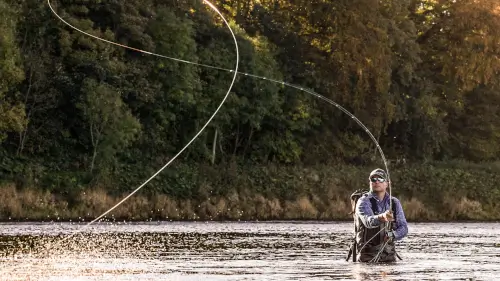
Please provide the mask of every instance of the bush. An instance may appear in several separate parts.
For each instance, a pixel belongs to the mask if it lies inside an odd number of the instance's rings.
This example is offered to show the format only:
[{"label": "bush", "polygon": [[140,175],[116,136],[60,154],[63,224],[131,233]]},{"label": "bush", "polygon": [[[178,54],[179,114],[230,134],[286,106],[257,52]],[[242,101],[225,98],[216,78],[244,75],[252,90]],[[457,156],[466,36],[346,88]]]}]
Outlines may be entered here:
[{"label": "bush", "polygon": [[[152,219],[201,219],[205,220],[232,219],[258,220],[275,219],[304,219],[349,220],[350,205],[349,196],[355,189],[368,189],[368,173],[376,167],[364,167],[345,165],[291,166],[263,165],[239,165],[234,162],[214,166],[199,164],[186,164],[174,165],[149,184],[113,212],[114,218],[133,220]],[[496,168],[468,164],[427,163],[408,165],[391,169],[393,195],[401,200],[408,220],[421,221],[474,220],[500,220],[498,204],[500,200],[500,191],[497,187],[500,177]],[[0,197],[3,208],[0,214],[0,219],[11,217],[15,219],[29,218],[38,219],[55,214],[66,219],[74,219],[80,217],[96,217],[138,186],[122,186],[119,191],[114,187],[82,188],[75,175],[55,173],[50,182],[51,189],[33,187],[12,189],[13,184],[5,184],[3,188],[8,197]],[[21,207],[32,204],[35,197],[50,198],[51,203],[37,204],[36,209]]]}]

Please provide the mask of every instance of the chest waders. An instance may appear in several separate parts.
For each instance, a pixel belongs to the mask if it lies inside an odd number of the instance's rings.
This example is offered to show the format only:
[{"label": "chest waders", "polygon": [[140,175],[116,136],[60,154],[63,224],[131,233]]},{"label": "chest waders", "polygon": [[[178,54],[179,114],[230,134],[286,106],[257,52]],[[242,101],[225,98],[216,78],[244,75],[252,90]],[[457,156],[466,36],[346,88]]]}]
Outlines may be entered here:
[{"label": "chest waders", "polygon": [[[375,228],[366,228],[358,217],[354,213],[354,220],[355,234],[346,261],[348,261],[352,254],[352,261],[370,262],[376,259],[380,262],[394,262],[397,256],[400,260],[401,259],[395,250],[395,245],[393,241],[385,243],[386,232],[393,229],[394,226],[392,222],[384,223]],[[374,214],[376,215],[380,214],[377,207],[377,203],[375,198],[370,198],[371,208]],[[353,205],[353,214],[355,211],[355,205],[357,201],[362,195],[357,190],[351,197]],[[392,211],[394,215],[395,220],[397,215],[396,213],[395,202],[392,198]],[[387,230],[385,229],[387,224]]]}]

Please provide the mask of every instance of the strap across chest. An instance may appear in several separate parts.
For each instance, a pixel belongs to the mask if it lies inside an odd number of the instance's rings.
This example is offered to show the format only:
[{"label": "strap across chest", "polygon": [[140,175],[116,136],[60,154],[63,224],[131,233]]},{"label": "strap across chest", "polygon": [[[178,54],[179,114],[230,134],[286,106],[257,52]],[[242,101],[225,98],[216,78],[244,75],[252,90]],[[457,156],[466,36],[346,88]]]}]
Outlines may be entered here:
[{"label": "strap across chest", "polygon": [[[376,214],[376,215],[380,213],[378,210],[377,202],[375,198],[371,197],[369,199],[371,203],[371,207],[374,214]],[[392,204],[392,211],[394,218],[395,220],[396,218],[396,211],[395,202],[394,198],[391,198]]]}]

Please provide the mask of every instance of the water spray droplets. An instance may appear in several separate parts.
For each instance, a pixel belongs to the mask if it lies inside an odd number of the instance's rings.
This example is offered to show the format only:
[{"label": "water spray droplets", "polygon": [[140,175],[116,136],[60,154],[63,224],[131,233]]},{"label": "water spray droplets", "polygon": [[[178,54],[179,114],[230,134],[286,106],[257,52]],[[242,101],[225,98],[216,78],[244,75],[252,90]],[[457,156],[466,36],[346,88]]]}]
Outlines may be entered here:
[{"label": "water spray droplets", "polygon": [[[220,11],[211,3],[207,0],[202,1],[210,7],[210,8],[220,16],[229,30],[234,40],[236,52],[235,70],[230,70],[230,73],[234,73],[231,83],[227,92],[223,99],[215,111],[205,124],[187,144],[161,168],[147,180],[119,202],[104,213],[77,230],[81,231],[102,218],[132,196],[174,161],[185,149],[189,147],[194,140],[198,138],[198,137],[209,124],[218,112],[231,92],[237,76],[240,58],[239,57],[239,50],[236,37],[228,22]],[[107,40],[85,32],[72,25],[66,21],[55,11],[50,2],[50,0],[47,0],[47,4],[54,15],[62,22],[71,28],[83,34],[101,41],[124,48],[150,55],[180,62],[199,65],[202,66],[222,70],[227,70],[223,68],[200,64],[193,62],[170,57],[134,48]],[[54,248],[54,246],[59,245],[63,242],[74,236],[77,232],[76,231],[60,240],[54,245],[49,245],[41,249],[46,251]],[[2,268],[2,272],[11,270],[14,268]],[[22,268],[30,265],[30,263],[22,264]],[[84,222],[85,220],[80,217]]]}]

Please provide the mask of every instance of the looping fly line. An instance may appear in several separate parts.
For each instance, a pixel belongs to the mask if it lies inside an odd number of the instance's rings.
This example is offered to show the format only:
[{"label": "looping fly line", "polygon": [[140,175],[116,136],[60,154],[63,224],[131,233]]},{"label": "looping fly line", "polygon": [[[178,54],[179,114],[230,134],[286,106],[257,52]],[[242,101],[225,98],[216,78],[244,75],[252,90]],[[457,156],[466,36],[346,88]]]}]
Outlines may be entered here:
[{"label": "looping fly line", "polygon": [[[346,109],[337,103],[311,90],[291,83],[249,73],[239,72],[239,74],[257,79],[264,80],[283,85],[288,86],[307,93],[320,99],[334,106],[342,111],[354,120],[369,136],[374,143],[381,156],[383,162],[387,173],[387,178],[389,185],[389,194],[391,197],[392,185],[390,179],[390,174],[386,158],[377,140],[366,126],[356,117]],[[52,10],[58,18],[70,27],[86,35],[105,42],[121,47],[151,55],[166,59],[207,68],[233,73],[238,74],[237,70],[200,63],[195,62],[158,54],[131,47],[107,40],[85,32],[73,26],[60,17],[51,7]],[[210,4],[215,9],[214,5]],[[208,1],[204,0],[205,2],[209,3]],[[228,26],[231,31],[230,27]]]},{"label": "looping fly line", "polygon": [[[184,152],[204,130],[209,124],[218,112],[228,97],[233,87],[237,76],[239,65],[239,50],[237,40],[235,35],[227,20],[217,8],[210,2],[206,0],[202,0],[206,4],[221,17],[228,28],[233,38],[235,46],[236,58],[235,69],[230,71],[234,73],[230,86],[221,102],[208,120],[203,126],[187,144],[161,168],[142,184],[114,206],[84,226],[88,226],[102,218],[128,199],[159,174],[175,160],[178,156]],[[176,58],[166,56],[131,47],[101,38],[83,31],[75,27],[60,17],[50,4],[50,0],[46,0],[49,6],[54,15],[71,28],[86,35],[105,42],[139,52],[163,58],[185,63],[192,63],[188,61]]]}]

